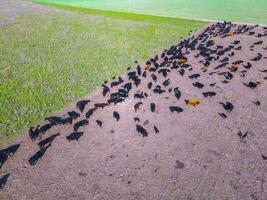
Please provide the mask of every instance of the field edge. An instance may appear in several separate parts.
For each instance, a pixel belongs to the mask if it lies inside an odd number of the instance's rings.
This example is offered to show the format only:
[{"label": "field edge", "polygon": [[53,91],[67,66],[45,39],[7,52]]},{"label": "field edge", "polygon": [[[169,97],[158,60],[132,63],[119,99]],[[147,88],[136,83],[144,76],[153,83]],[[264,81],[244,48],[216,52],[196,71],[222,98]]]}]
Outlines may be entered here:
[{"label": "field edge", "polygon": [[[187,20],[178,18],[173,18],[156,16],[139,14],[109,11],[105,11],[101,10],[84,8],[69,6],[60,5],[56,4],[52,4],[42,3],[34,1],[34,3],[51,6],[56,8],[63,9],[68,11],[72,11],[84,14],[99,15],[101,15],[107,17],[118,18],[135,21],[146,21],[156,23],[163,23],[167,24],[169,23],[171,24],[184,26],[188,24],[189,26],[198,23],[197,29],[195,30],[201,30],[209,24],[202,21],[191,20]],[[7,137],[3,137],[3,139],[0,143],[0,147],[2,147],[8,144],[21,139],[22,138],[27,134],[28,128],[29,127],[21,127],[17,132],[15,135]],[[52,114],[60,113],[67,107],[68,107],[74,103],[76,101],[74,101],[64,104],[64,106],[60,108],[47,113],[47,115]],[[84,97],[88,97],[89,95],[93,95],[99,88],[98,86],[97,88],[90,92],[76,98],[76,100],[80,99]],[[43,118],[40,118],[40,119],[32,121],[31,125],[36,125],[39,123],[43,122]],[[173,43],[179,42],[181,39],[187,37],[185,34],[183,37],[179,38],[178,37],[176,41],[173,41]]]},{"label": "field edge", "polygon": [[147,20],[157,22],[184,22],[184,21],[191,22],[197,22],[205,24],[205,23],[209,23],[216,22],[216,20],[207,20],[184,18],[180,18],[170,17],[155,15],[150,15],[138,13],[122,12],[100,9],[95,9],[83,7],[66,5],[57,3],[49,3],[36,0],[32,1],[38,4],[45,5],[66,10],[78,12],[86,14],[90,14],[103,15],[103,16],[119,18],[134,20],[139,21]]}]

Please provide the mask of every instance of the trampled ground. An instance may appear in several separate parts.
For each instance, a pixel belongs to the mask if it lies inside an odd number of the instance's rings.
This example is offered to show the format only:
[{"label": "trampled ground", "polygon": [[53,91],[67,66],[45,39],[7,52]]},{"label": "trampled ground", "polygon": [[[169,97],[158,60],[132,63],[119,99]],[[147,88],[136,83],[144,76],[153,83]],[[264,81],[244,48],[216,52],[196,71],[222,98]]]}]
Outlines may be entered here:
[{"label": "trampled ground", "polygon": [[184,18],[189,18],[218,21],[219,20],[234,21],[238,22],[267,24],[267,1],[265,0],[194,0],[130,0],[63,0],[35,0],[39,2],[52,3],[74,6],[98,9],[118,11],[140,13],[144,14],[165,16],[169,17]]},{"label": "trampled ground", "polygon": [[[6,184],[0,192],[0,199],[108,199],[159,200],[196,199],[266,199],[267,193],[267,129],[266,125],[267,117],[267,27],[233,25],[229,24],[215,24],[187,39],[152,58],[150,62],[142,64],[140,68],[132,68],[125,75],[105,85],[110,89],[104,97],[101,90],[83,99],[92,101],[85,105],[83,113],[73,106],[57,114],[64,125],[54,125],[47,132],[37,128],[43,140],[56,133],[61,134],[50,143],[41,142],[44,146],[40,149],[36,142],[24,137],[18,141],[21,145],[17,152],[2,165],[1,174],[10,173]],[[80,122],[87,119],[90,123],[77,129],[84,134],[78,141],[68,141],[66,138]],[[67,111],[75,111],[81,115],[70,124],[62,119],[69,119]],[[200,104],[193,106],[186,101],[192,98],[198,99]],[[98,103],[110,103],[103,108],[96,108]],[[118,122],[113,116],[115,110],[120,116]],[[46,121],[41,124],[56,124],[51,117],[50,122]],[[145,128],[138,134],[137,125]],[[97,119],[102,121],[102,127],[96,124]],[[138,102],[142,102],[138,109],[134,107]],[[151,103],[155,103],[155,110],[151,109]],[[170,110],[170,106],[176,106],[173,111]],[[115,106],[112,101],[118,102]]]}]

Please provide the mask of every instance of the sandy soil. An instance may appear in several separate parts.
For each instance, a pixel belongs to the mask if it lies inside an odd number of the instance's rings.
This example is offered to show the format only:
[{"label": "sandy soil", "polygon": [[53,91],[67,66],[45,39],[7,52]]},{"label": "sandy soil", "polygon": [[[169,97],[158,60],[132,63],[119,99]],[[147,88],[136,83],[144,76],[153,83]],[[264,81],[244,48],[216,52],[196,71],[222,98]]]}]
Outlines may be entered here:
[{"label": "sandy soil", "polygon": [[[158,78],[157,82],[153,81],[150,76],[153,72],[147,71],[147,78],[141,78],[141,83],[138,88],[134,86],[125,101],[116,105],[111,104],[103,109],[98,109],[89,120],[89,125],[79,129],[85,133],[78,141],[67,142],[66,136],[73,132],[73,124],[85,117],[84,115],[95,103],[106,102],[110,94],[104,98],[99,90],[89,97],[91,101],[85,108],[84,114],[71,125],[61,126],[55,126],[44,134],[43,139],[59,131],[61,135],[55,139],[42,158],[32,167],[27,160],[38,150],[37,142],[32,142],[27,136],[13,143],[21,142],[21,146],[14,156],[9,159],[0,170],[1,174],[10,173],[7,183],[0,192],[0,199],[86,199],[90,200],[97,199],[169,200],[188,199],[267,199],[267,161],[263,159],[262,155],[267,155],[267,90],[266,79],[267,73],[258,70],[267,70],[267,43],[266,36],[259,37],[259,33],[264,34],[267,30],[263,27],[250,27],[251,30],[241,34],[236,32],[241,26],[231,25],[226,38],[216,32],[227,28],[217,28],[222,25],[212,25],[210,29],[206,31],[207,38],[206,42],[198,36],[198,45],[202,43],[206,48],[209,44],[208,39],[214,42],[208,49],[217,49],[216,53],[207,55],[218,55],[217,44],[227,47],[235,40],[239,40],[241,44],[235,44],[234,48],[242,46],[241,50],[232,49],[220,56],[218,60],[212,60],[210,65],[204,70],[201,60],[206,60],[202,56],[196,57],[199,51],[184,47],[179,51],[188,59],[186,63],[190,65],[179,64],[179,69],[170,69],[174,61],[167,56],[169,63],[162,66],[170,71],[165,79],[158,71],[161,67],[154,73]],[[181,92],[181,97],[178,101],[173,92],[165,92],[160,95],[147,88],[147,83],[152,81],[153,88],[169,78],[171,85],[161,88],[166,89],[178,87]],[[148,131],[148,136],[144,137],[136,132],[136,124],[142,125]],[[138,91],[146,92],[149,96],[141,100],[133,99],[134,94]],[[231,102],[235,108],[228,113],[219,102]],[[196,98],[200,100],[200,104],[194,107],[184,102],[191,98]],[[224,57],[229,57],[229,64],[219,69],[215,69]],[[184,109],[182,113],[170,113],[169,106],[178,106]],[[223,81],[225,77],[221,72],[230,72],[233,76],[226,85]],[[250,81],[258,82],[255,89],[251,89],[243,84]],[[241,59],[244,63],[236,65],[237,71],[231,69],[232,63]],[[205,98],[202,93],[211,91],[216,92],[215,96]],[[134,105],[140,101],[144,102],[138,111],[134,112]],[[202,89],[197,88],[191,84],[197,81],[205,85]],[[73,106],[58,114],[63,116],[68,111],[79,110]],[[117,111],[120,115],[120,121],[116,121],[113,116],[113,111]],[[157,104],[155,112],[150,111],[150,102]],[[259,52],[263,57],[258,61],[251,61]],[[104,123],[101,129],[95,122],[98,118]],[[196,79],[190,79],[189,76],[196,73],[201,75]],[[249,70],[244,68],[248,61],[253,65]],[[252,44],[262,40],[264,42],[251,48]],[[228,117],[224,120],[218,113],[225,113]],[[123,84],[113,88],[111,92],[117,91]],[[186,73],[182,77],[179,72],[183,68]],[[158,126],[159,133],[155,133],[153,126]],[[140,117],[140,123],[134,121],[134,117]],[[124,83],[128,82],[128,77],[123,75]],[[255,31],[254,35],[248,35],[249,31]],[[233,57],[228,56],[232,52],[236,53]],[[163,59],[159,59],[156,63],[162,63]],[[260,106],[252,102],[260,101]],[[142,73],[146,66],[142,64]],[[203,33],[195,33],[196,37]]]}]

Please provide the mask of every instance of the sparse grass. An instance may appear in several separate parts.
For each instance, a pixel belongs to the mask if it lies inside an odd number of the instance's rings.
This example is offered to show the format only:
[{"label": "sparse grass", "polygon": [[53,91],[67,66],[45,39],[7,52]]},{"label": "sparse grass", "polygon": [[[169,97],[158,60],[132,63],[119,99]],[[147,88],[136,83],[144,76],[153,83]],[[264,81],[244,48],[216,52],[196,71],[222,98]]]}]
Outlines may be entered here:
[{"label": "sparse grass", "polygon": [[74,11],[58,10],[36,16],[25,16],[17,20],[16,22],[0,28],[0,113],[0,146],[25,133],[28,127],[41,121],[45,116],[59,110],[96,89],[105,80],[110,80],[111,76],[122,74],[126,68],[132,65],[135,60],[144,61],[165,48],[178,42],[179,38],[187,35],[189,31],[203,27],[204,23],[195,21],[155,17],[140,15],[108,12],[62,6],[66,9]]}]

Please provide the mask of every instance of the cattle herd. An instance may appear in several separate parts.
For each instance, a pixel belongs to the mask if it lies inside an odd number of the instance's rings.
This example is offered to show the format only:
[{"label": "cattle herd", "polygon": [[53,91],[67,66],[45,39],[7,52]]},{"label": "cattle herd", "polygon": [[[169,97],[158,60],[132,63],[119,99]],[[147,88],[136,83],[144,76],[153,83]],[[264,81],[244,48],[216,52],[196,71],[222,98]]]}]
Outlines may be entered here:
[{"label": "cattle herd", "polygon": [[[204,98],[213,98],[217,93],[214,88],[218,83],[227,84],[233,80],[235,76],[239,76],[242,80],[250,70],[254,67],[255,63],[260,62],[267,59],[262,52],[267,52],[267,27],[261,27],[257,25],[238,25],[227,22],[212,24],[199,34],[191,36],[170,47],[149,60],[144,64],[140,66],[136,60],[136,68],[127,68],[127,75],[122,77],[115,78],[110,82],[105,81],[102,85],[102,95],[104,100],[93,104],[89,99],[81,100],[76,103],[76,109],[69,111],[63,116],[55,116],[45,117],[46,123],[29,129],[29,136],[33,143],[38,145],[39,150],[28,159],[29,165],[36,165],[40,159],[44,156],[47,150],[52,144],[54,140],[62,137],[62,133],[58,133],[45,137],[46,132],[56,126],[72,126],[72,131],[63,137],[67,142],[78,141],[84,134],[82,128],[94,123],[100,128],[106,123],[101,119],[92,119],[92,116],[99,111],[111,105],[121,104],[131,98],[136,101],[133,107],[135,113],[138,113],[140,109],[143,105],[143,101],[151,95],[166,95],[173,96],[178,102],[182,100],[183,95],[180,85],[172,85],[173,79],[168,77],[170,73],[175,73],[177,78],[181,79],[185,78],[192,81],[192,86],[200,90]],[[216,38],[225,38],[230,39],[234,36],[244,35],[244,34],[257,39],[257,41],[249,46],[251,53],[247,60],[235,60],[235,56],[239,54],[243,47],[241,41],[235,38],[229,44],[225,46],[218,44],[213,40]],[[242,86],[254,90],[262,84],[267,78],[267,66],[256,70],[265,77],[261,80],[252,80],[242,82]],[[7,148],[0,150],[0,168],[19,148],[21,144],[16,144]],[[218,113],[222,120],[226,119],[236,107],[233,102],[222,100],[219,104],[224,111]],[[151,132],[140,123],[140,117],[133,117],[133,123],[137,133],[144,137],[148,137]],[[189,73],[194,69],[194,65],[190,64],[187,56],[190,52],[194,52],[194,57],[202,66],[199,73]],[[179,116],[187,108],[177,105],[168,105],[169,112]],[[202,76],[216,76],[220,77],[217,82],[209,83],[209,89],[205,89],[208,83],[197,80]],[[200,104],[199,99],[184,99],[185,104],[189,106],[196,106]],[[114,110],[111,115],[115,123],[121,120],[120,110]],[[0,177],[0,188],[3,188],[9,178],[9,172]],[[150,102],[148,111],[153,113],[157,110],[157,106],[156,102]],[[153,124],[152,129],[156,135],[160,133],[160,129],[157,124]],[[261,106],[260,98],[250,102],[255,106]],[[239,131],[238,135],[242,140],[248,135]],[[267,155],[263,151],[261,156],[263,160],[267,160]],[[139,90],[141,84],[145,89]],[[260,31],[254,31],[260,27]],[[219,63],[214,66],[214,62]]]}]

